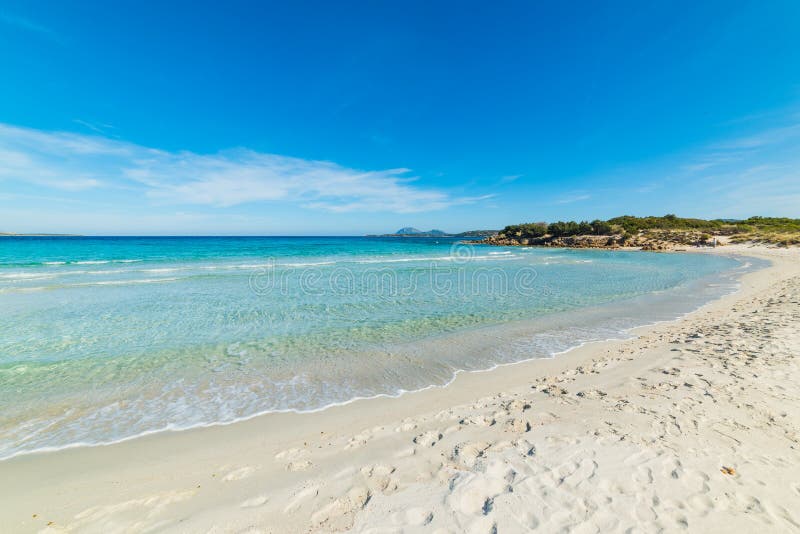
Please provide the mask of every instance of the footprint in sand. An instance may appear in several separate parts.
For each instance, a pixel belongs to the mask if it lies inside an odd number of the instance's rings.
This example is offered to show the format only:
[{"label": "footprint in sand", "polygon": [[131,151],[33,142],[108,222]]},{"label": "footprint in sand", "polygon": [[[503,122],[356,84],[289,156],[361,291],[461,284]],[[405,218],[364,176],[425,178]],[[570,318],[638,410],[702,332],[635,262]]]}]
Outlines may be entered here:
[{"label": "footprint in sand", "polygon": [[264,495],[260,495],[247,500],[246,500],[240,504],[240,508],[249,508],[258,507],[264,505],[268,501],[268,497]]},{"label": "footprint in sand", "polygon": [[458,416],[455,414],[453,409],[449,409],[447,410],[443,410],[437,413],[434,417],[435,420],[440,421],[445,421],[454,419]]},{"label": "footprint in sand", "polygon": [[491,416],[481,415],[475,415],[463,419],[459,421],[460,424],[465,425],[490,426],[494,425],[496,422],[495,418]]},{"label": "footprint in sand", "polygon": [[311,517],[312,524],[319,526],[323,525],[332,530],[346,530],[352,527],[355,514],[366,506],[372,495],[368,488],[358,486],[350,489],[346,494],[335,499],[315,512]]},{"label": "footprint in sand", "polygon": [[511,443],[519,453],[526,457],[530,457],[536,455],[536,449],[534,445],[525,439],[521,439]]},{"label": "footprint in sand", "polygon": [[290,513],[296,511],[304,502],[314,498],[319,494],[320,485],[315,484],[302,487],[294,493],[284,509],[284,513]]},{"label": "footprint in sand", "polygon": [[398,522],[411,526],[424,526],[429,524],[433,519],[434,515],[432,511],[422,508],[417,507],[408,509],[403,516],[403,520]]},{"label": "footprint in sand", "polygon": [[704,516],[713,511],[714,507],[715,507],[714,502],[711,498],[704,494],[697,494],[690,497],[687,502],[691,510],[700,515]]},{"label": "footprint in sand", "polygon": [[506,450],[515,448],[515,443],[511,441],[505,440],[500,440],[491,445],[491,450],[494,452],[502,452]]},{"label": "footprint in sand", "polygon": [[502,408],[508,413],[512,414],[521,413],[531,408],[531,404],[522,400],[516,399],[502,404]]},{"label": "footprint in sand", "polygon": [[454,424],[446,428],[443,432],[444,435],[448,435],[459,431],[462,429],[462,425],[458,424]]},{"label": "footprint in sand", "polygon": [[221,479],[226,482],[240,480],[248,477],[252,475],[256,470],[256,468],[251,466],[245,466],[231,471]]},{"label": "footprint in sand", "polygon": [[423,447],[431,447],[435,445],[443,436],[442,434],[436,431],[428,431],[414,438],[413,442]]},{"label": "footprint in sand", "polygon": [[648,485],[653,483],[654,479],[651,468],[641,465],[636,468],[636,469],[632,477],[634,482],[638,485],[643,486]]},{"label": "footprint in sand", "polygon": [[404,458],[412,456],[416,453],[416,447],[410,446],[397,451],[394,455],[395,458]]},{"label": "footprint in sand", "polygon": [[513,492],[512,485],[517,473],[507,464],[500,460],[492,460],[483,473],[469,473],[459,477],[453,482],[454,489],[447,499],[452,508],[466,515],[481,516],[487,516],[493,511],[495,499],[502,494]]},{"label": "footprint in sand", "polygon": [[95,528],[99,525],[117,524],[116,520],[123,514],[128,517],[135,517],[146,518],[157,513],[165,508],[190,499],[196,494],[196,489],[187,491],[173,491],[149,495],[136,499],[105,505],[94,506],[81,512],[74,516],[74,522],[67,526],[66,530],[48,526],[44,532],[62,532],[85,531],[91,528]]},{"label": "footprint in sand", "polygon": [[531,429],[530,423],[520,418],[510,418],[504,423],[505,430],[515,433],[519,434],[527,432]]},{"label": "footprint in sand", "polygon": [[406,432],[411,431],[417,428],[417,424],[410,420],[404,420],[401,425],[395,428],[395,432]]},{"label": "footprint in sand", "polygon": [[535,426],[541,426],[554,423],[560,418],[556,414],[549,412],[539,412],[532,415],[531,420],[535,421]]},{"label": "footprint in sand", "polygon": [[462,443],[455,446],[451,455],[451,460],[469,469],[473,468],[479,459],[483,457],[485,452],[492,445],[487,442],[473,442],[471,443]]},{"label": "footprint in sand", "polygon": [[584,399],[590,399],[594,400],[601,399],[607,395],[604,391],[597,389],[588,389],[590,390],[580,391],[575,395]]},{"label": "footprint in sand", "polygon": [[358,448],[363,446],[373,437],[372,431],[368,430],[364,430],[350,439],[344,449],[349,449]]},{"label": "footprint in sand", "polygon": [[625,464],[631,466],[641,466],[650,462],[659,457],[662,453],[652,451],[651,449],[646,449],[627,457],[624,461]]},{"label": "footprint in sand", "polygon": [[395,472],[395,467],[384,464],[374,464],[376,465],[367,466],[361,469],[361,473],[367,480],[367,484],[371,491],[377,491],[383,493],[390,493],[394,491],[398,488],[398,484],[391,475]]},{"label": "footprint in sand", "polygon": [[303,471],[308,469],[313,466],[312,462],[306,460],[297,461],[291,462],[287,464],[286,469],[290,471]]},{"label": "footprint in sand", "polygon": [[384,476],[390,475],[394,472],[396,468],[392,466],[384,464],[375,464],[373,465],[367,466],[361,469],[361,474],[368,478]]},{"label": "footprint in sand", "polygon": [[568,486],[575,487],[594,478],[598,467],[598,463],[589,458],[583,458],[568,469],[572,471],[569,474],[563,477],[562,482]]},{"label": "footprint in sand", "polygon": [[275,455],[275,460],[279,461],[290,460],[294,460],[307,454],[309,452],[305,449],[297,448],[291,448],[280,452]]},{"label": "footprint in sand", "polygon": [[663,465],[663,473],[667,476],[673,479],[679,479],[683,474],[683,470],[682,463],[676,458],[672,457],[664,458]]}]

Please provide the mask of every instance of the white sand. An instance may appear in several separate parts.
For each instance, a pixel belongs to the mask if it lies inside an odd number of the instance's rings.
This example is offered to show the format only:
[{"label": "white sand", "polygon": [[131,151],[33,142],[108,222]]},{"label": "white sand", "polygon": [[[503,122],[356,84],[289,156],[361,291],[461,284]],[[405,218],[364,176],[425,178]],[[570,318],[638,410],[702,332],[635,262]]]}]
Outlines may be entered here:
[{"label": "white sand", "polygon": [[696,532],[800,532],[800,370],[800,250],[726,247],[716,253],[744,252],[774,260],[773,267],[745,276],[741,290],[678,321],[640,329],[636,340],[591,344],[551,360],[527,362],[483,373],[461,374],[452,385],[391,399],[361,401],[319,413],[267,415],[233,425],[151,436],[114,445],[19,457],[0,463],[0,532],[294,532],[352,530],[363,532],[647,532],[685,530]]}]

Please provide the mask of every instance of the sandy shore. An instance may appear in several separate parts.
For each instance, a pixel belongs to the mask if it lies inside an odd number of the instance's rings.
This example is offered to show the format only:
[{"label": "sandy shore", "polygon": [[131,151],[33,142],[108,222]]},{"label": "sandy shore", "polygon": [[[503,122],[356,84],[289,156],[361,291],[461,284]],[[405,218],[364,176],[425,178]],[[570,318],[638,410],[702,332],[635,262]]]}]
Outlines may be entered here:
[{"label": "sandy shore", "polygon": [[590,344],[550,360],[528,362],[481,373],[461,373],[452,385],[391,399],[360,401],[314,414],[273,414],[232,425],[150,436],[110,446],[76,449],[19,457],[0,463],[0,532],[294,532],[352,530],[363,532],[604,532],[648,532],[682,530],[706,532],[800,531],[800,368],[800,251],[730,246],[711,253],[742,253],[771,259],[773,266],[743,277],[741,290],[677,321],[639,329],[635,340]]}]

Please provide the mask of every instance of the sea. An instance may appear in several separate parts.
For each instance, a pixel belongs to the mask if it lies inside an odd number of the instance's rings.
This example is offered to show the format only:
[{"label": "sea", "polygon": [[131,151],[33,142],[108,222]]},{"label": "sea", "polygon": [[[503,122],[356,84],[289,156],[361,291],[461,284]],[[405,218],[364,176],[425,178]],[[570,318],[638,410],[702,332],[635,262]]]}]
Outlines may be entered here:
[{"label": "sea", "polygon": [[538,358],[552,358],[586,342],[626,338],[633,327],[674,319],[734,290],[742,273],[762,267],[760,260],[706,254],[492,247],[446,238],[318,237],[1,237],[0,242],[0,459],[40,451],[107,444],[151,433],[227,424],[271,412],[310,412],[361,399],[445,386],[460,372],[483,370]]}]

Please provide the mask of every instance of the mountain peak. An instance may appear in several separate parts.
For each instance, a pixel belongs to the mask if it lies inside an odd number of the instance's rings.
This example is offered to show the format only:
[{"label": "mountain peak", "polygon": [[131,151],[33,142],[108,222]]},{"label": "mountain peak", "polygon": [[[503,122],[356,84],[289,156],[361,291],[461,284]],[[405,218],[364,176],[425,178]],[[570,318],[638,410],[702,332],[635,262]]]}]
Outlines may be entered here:
[{"label": "mountain peak", "polygon": [[423,231],[413,227],[405,227],[398,230],[394,235],[416,235],[437,236],[441,236],[450,235],[445,232],[441,230],[436,229],[432,229],[428,231]]},{"label": "mountain peak", "polygon": [[416,228],[412,227],[406,227],[399,229],[396,233],[396,234],[401,235],[406,235],[419,234],[424,233],[424,232]]}]

